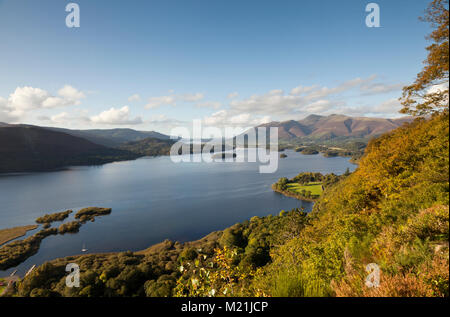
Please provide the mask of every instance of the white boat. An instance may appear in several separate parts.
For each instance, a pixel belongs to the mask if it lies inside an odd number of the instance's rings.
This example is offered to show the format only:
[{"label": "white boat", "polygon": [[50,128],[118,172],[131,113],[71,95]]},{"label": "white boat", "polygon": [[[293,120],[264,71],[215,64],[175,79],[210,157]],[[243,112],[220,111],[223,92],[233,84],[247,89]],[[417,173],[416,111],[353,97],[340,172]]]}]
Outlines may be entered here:
[{"label": "white boat", "polygon": [[25,277],[29,275],[34,269],[36,266],[37,265],[33,265],[27,272],[25,275]]},{"label": "white boat", "polygon": [[83,252],[85,252],[89,250],[87,249],[85,244],[83,244],[83,246],[81,250]]}]

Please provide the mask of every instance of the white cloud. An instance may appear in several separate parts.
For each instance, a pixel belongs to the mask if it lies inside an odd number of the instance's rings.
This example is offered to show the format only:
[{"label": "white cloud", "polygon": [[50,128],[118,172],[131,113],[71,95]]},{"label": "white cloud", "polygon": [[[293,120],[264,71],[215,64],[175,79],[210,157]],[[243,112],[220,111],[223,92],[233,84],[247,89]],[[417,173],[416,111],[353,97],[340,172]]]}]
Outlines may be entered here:
[{"label": "white cloud", "polygon": [[65,112],[60,113],[53,115],[40,115],[36,117],[37,120],[42,121],[49,123],[61,125],[65,126],[75,124],[75,126],[80,123],[84,123],[87,124],[91,123],[91,119],[87,115],[87,110],[77,109],[71,113]]},{"label": "white cloud", "polygon": [[182,100],[186,102],[195,102],[203,99],[204,98],[204,94],[202,93],[196,93],[194,94],[185,94],[182,96],[181,97]]},{"label": "white cloud", "polygon": [[146,104],[145,108],[148,109],[156,108],[163,105],[170,105],[175,106],[176,104],[176,97],[171,95],[172,96],[167,96],[153,97],[149,98],[147,105]]},{"label": "white cloud", "polygon": [[261,95],[254,95],[246,99],[240,100],[235,100],[231,101],[230,106],[231,110],[237,113],[250,113],[266,115],[267,114],[273,114],[273,115],[290,113],[300,107],[306,105],[304,98],[299,96],[283,95],[281,91],[277,90],[278,91],[269,91],[268,93]]},{"label": "white cloud", "polygon": [[395,91],[400,91],[404,85],[404,84],[400,83],[396,84],[373,83],[369,83],[361,86],[361,91],[366,95],[387,93]]},{"label": "white cloud", "polygon": [[395,114],[399,112],[402,108],[402,106],[400,102],[397,98],[393,98],[388,100],[387,100],[379,104],[372,109],[366,109],[368,113],[369,112],[381,114]]},{"label": "white cloud", "polygon": [[447,83],[443,83],[431,86],[426,92],[426,94],[428,94],[441,93],[449,90],[449,82],[445,82]]},{"label": "white cloud", "polygon": [[208,101],[204,102],[195,104],[198,106],[196,107],[210,108],[217,109],[221,107],[223,105],[219,102],[211,101]]},{"label": "white cloud", "polygon": [[[216,101],[205,100],[205,94],[199,92],[195,93],[175,94],[174,90],[170,90],[167,95],[149,98],[145,108],[151,109],[166,105],[175,106],[179,103],[195,103],[195,107],[200,107],[214,109],[214,113],[204,118],[205,123],[214,126],[245,126],[256,125],[270,121],[272,117],[278,120],[298,119],[308,114],[314,113],[325,115],[335,113],[354,115],[390,116],[396,113],[400,107],[398,100],[394,98],[382,102],[378,99],[376,104],[371,106],[367,105],[369,98],[361,98],[367,96],[380,95],[400,90],[402,84],[388,84],[377,81],[377,76],[373,75],[366,78],[356,78],[342,82],[330,87],[317,85],[304,86],[300,85],[291,89],[273,89],[261,94],[255,94],[245,98],[239,98],[238,92],[232,92],[227,95],[228,100],[227,104]],[[111,108],[96,115],[76,114],[77,106],[70,113],[64,112],[55,115],[50,109],[80,104],[85,94],[72,86],[66,85],[53,94],[40,88],[28,87],[17,87],[13,93],[6,99],[0,97],[0,121],[17,122],[30,112],[36,110],[38,114],[42,114],[41,119],[58,124],[83,122],[92,125],[98,124],[127,125],[146,123],[154,125],[175,124],[177,120],[160,117],[154,117],[144,120],[139,116],[131,118],[129,107]],[[142,97],[138,94],[134,94],[128,97],[129,102],[140,101]],[[354,97],[359,97],[362,101],[355,105]],[[443,87],[435,87],[430,92],[436,91]]]},{"label": "white cloud", "polygon": [[216,112],[211,115],[204,118],[203,121],[206,125],[215,126],[224,121],[227,115],[227,111],[226,110],[222,110],[217,112]]},{"label": "white cloud", "polygon": [[150,119],[145,120],[146,123],[156,123],[169,122],[167,121],[171,119],[168,119],[166,115],[162,114],[158,114],[160,115],[154,115],[149,118]]},{"label": "white cloud", "polygon": [[274,90],[270,90],[268,93],[268,95],[275,96],[279,96],[284,94],[284,91],[281,89],[272,89]]},{"label": "white cloud", "polygon": [[449,98],[449,82],[445,82],[440,84],[434,85],[427,90],[426,94],[442,94],[443,99],[440,102],[440,106],[445,106],[445,104],[448,108]]},{"label": "white cloud", "polygon": [[238,114],[240,115],[233,116],[228,119],[229,122],[236,125],[243,125],[249,122],[251,118],[251,115],[248,113],[244,113],[242,114]]},{"label": "white cloud", "polygon": [[312,100],[324,98],[333,95],[335,95],[349,91],[358,87],[361,87],[368,84],[373,81],[376,77],[376,75],[372,75],[366,78],[355,78],[344,82],[332,88],[315,86],[309,87],[310,88],[315,87],[307,91],[305,95],[307,100]]},{"label": "white cloud", "polygon": [[282,89],[277,89],[271,90],[263,94],[256,94],[244,99],[233,99],[229,104],[229,109],[216,112],[211,115],[204,118],[205,124],[216,125],[228,125],[263,123],[270,119],[267,115],[275,117],[279,120],[297,119],[305,115],[313,113],[327,115],[335,113],[339,113],[353,115],[379,115],[379,116],[396,114],[399,109],[399,105],[398,100],[394,99],[372,106],[355,106],[351,107],[347,106],[347,101],[356,96],[360,96],[382,94],[397,90],[403,85],[395,84],[389,85],[381,83],[375,83],[376,75],[373,75],[366,78],[356,78],[342,82],[333,87],[329,87],[316,85],[306,86],[298,86],[291,89],[287,95]]},{"label": "white cloud", "polygon": [[8,107],[14,110],[18,111],[22,111],[34,109],[39,108],[44,108],[43,104],[47,99],[51,97],[48,92],[39,88],[27,87],[17,87],[15,91],[9,96],[8,101]]},{"label": "white cloud", "polygon": [[255,117],[249,113],[243,113],[235,115],[232,115],[229,111],[225,110],[221,110],[216,112],[209,116],[204,117],[202,121],[205,125],[209,126],[220,127],[232,126],[237,127],[247,127],[259,125],[265,123],[272,122],[270,116],[259,116]]},{"label": "white cloud", "polygon": [[319,100],[307,105],[304,109],[305,112],[312,113],[322,113],[328,110],[332,107],[332,102],[329,100],[321,99],[323,100]]},{"label": "white cloud", "polygon": [[5,108],[6,108],[7,104],[7,100],[5,98],[1,97],[0,98],[0,109]]},{"label": "white cloud", "polygon": [[42,89],[27,86],[23,87],[17,87],[15,91],[8,97],[8,106],[15,111],[23,111],[44,108],[51,108],[68,106],[81,104],[80,99],[85,98],[85,94],[71,86],[66,85],[58,91],[58,96],[53,96],[48,92]]},{"label": "white cloud", "polygon": [[148,109],[156,108],[161,106],[166,105],[176,106],[176,101],[180,100],[184,102],[194,102],[202,100],[204,98],[204,94],[202,93],[197,93],[191,94],[189,93],[181,95],[177,95],[173,94],[174,90],[172,89],[170,90],[169,91],[170,95],[165,96],[153,97],[149,98],[148,102],[145,108]]},{"label": "white cloud", "polygon": [[334,114],[342,114],[354,116],[359,116],[382,117],[388,117],[392,118],[401,116],[398,111],[403,107],[397,98],[393,98],[382,102],[375,105],[365,105],[349,107],[344,104],[330,108],[329,110],[322,113],[320,113],[325,115]]},{"label": "white cloud", "polygon": [[140,101],[141,99],[140,95],[138,94],[135,94],[131,95],[129,98],[128,96],[128,101],[131,102]]},{"label": "white cloud", "polygon": [[102,124],[119,125],[131,125],[140,124],[143,122],[141,117],[137,117],[133,119],[130,118],[129,107],[125,105],[123,108],[117,109],[113,107],[108,110],[102,112],[98,115],[94,116],[90,118],[91,122],[96,123]]},{"label": "white cloud", "polygon": [[0,122],[8,122],[6,123],[16,122],[19,118],[19,116],[11,111],[11,109],[7,107],[7,105],[8,101],[4,98],[0,97]]},{"label": "white cloud", "polygon": [[79,104],[79,99],[85,98],[85,94],[84,93],[69,85],[65,85],[64,87],[59,90],[58,89],[58,94],[66,100],[69,101],[73,102],[75,104]]},{"label": "white cloud", "polygon": [[73,118],[66,112],[62,112],[62,113],[54,115],[49,118],[49,122],[50,121],[54,123],[66,123],[66,122],[71,120]]},{"label": "white cloud", "polygon": [[0,120],[9,121],[17,121],[30,111],[42,109],[47,109],[77,105],[81,103],[80,99],[86,98],[84,93],[69,85],[66,85],[57,91],[57,95],[52,95],[47,91],[43,89],[27,86],[21,87],[17,87],[14,92],[9,95],[8,99],[0,97]]},{"label": "white cloud", "polygon": [[399,88],[400,84],[392,85],[386,85],[379,83],[372,83],[376,78],[376,74],[365,78],[355,78],[341,83],[333,87],[320,86],[316,85],[308,86],[298,86],[291,89],[289,94],[285,94],[283,90],[279,89],[272,90],[260,95],[254,95],[242,100],[234,100],[230,102],[230,110],[233,114],[246,113],[265,115],[269,114],[273,116],[286,117],[298,115],[302,113],[325,113],[340,107],[344,107],[345,103],[341,100],[343,95],[352,91],[360,92],[364,94],[379,94],[388,92]]},{"label": "white cloud", "polygon": [[238,92],[232,92],[228,94],[227,97],[229,99],[233,99],[239,96]]},{"label": "white cloud", "polygon": [[318,87],[317,85],[309,86],[300,86],[302,85],[292,88],[290,94],[293,95],[299,95],[310,92]]}]

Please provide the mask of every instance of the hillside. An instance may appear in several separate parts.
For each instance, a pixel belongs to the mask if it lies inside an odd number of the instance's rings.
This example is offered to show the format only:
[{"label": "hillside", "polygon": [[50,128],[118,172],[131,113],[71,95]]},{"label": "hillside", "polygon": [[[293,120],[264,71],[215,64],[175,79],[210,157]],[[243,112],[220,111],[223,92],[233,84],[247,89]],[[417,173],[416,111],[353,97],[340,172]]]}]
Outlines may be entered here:
[{"label": "hillside", "polygon": [[[448,296],[449,266],[448,240],[449,236],[449,156],[449,126],[447,113],[428,120],[419,119],[410,125],[397,129],[370,142],[357,170],[334,187],[326,191],[316,204],[310,217],[310,222],[300,234],[273,253],[272,262],[255,281],[255,287],[268,294],[278,296]],[[364,270],[369,263],[376,263],[381,269],[380,288],[366,288],[364,283],[368,273]]]},{"label": "hillside", "polygon": [[278,127],[278,133],[281,141],[291,141],[294,139],[311,139],[326,140],[340,137],[347,138],[369,138],[377,136],[390,131],[402,125],[403,123],[411,121],[411,118],[407,117],[396,119],[370,118],[368,117],[353,117],[342,115],[333,115],[327,116],[311,115],[299,121],[292,120],[281,122],[272,122],[258,126],[261,127]]},{"label": "hillside", "polygon": [[0,127],[30,127],[46,129],[53,131],[60,132],[88,140],[90,142],[108,147],[117,147],[124,143],[129,142],[142,140],[149,137],[157,139],[166,140],[170,139],[170,136],[153,131],[140,131],[127,128],[105,129],[98,129],[76,130],[63,128],[47,127],[23,124],[9,124],[0,122]]},{"label": "hillside", "polygon": [[149,137],[138,141],[134,141],[125,143],[119,146],[120,149],[126,150],[140,155],[149,156],[170,155],[170,150],[172,146],[176,141],[168,139],[164,140],[156,138]]},{"label": "hillside", "polygon": [[101,129],[79,130],[74,130],[58,128],[47,128],[55,131],[67,133],[68,134],[86,139],[94,143],[109,147],[118,147],[123,144],[129,142],[133,142],[142,140],[147,138],[151,138],[163,140],[167,140],[171,138],[166,135],[153,131],[139,131],[131,129],[126,128],[110,129]]},{"label": "hillside", "polygon": [[94,165],[121,160],[135,159],[140,156],[127,151],[109,148],[96,144],[84,139],[67,134],[37,127],[15,126],[7,126],[5,127],[0,127],[0,173],[13,172],[46,171],[72,165]]}]

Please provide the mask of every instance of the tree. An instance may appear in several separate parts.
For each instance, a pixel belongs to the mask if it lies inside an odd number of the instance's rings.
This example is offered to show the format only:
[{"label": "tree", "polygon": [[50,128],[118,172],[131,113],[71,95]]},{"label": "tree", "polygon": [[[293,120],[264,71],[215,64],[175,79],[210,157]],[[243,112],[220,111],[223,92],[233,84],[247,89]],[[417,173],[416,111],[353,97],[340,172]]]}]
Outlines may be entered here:
[{"label": "tree", "polygon": [[220,243],[224,246],[231,248],[236,247],[242,247],[244,246],[246,241],[245,240],[242,234],[242,230],[243,229],[238,226],[234,226],[228,228],[224,230],[222,237],[220,239]]},{"label": "tree", "polygon": [[287,183],[290,181],[285,177],[281,177],[283,178],[280,178],[277,184],[277,188],[281,190],[285,190],[287,187]]},{"label": "tree", "polygon": [[345,170],[344,176],[349,176],[351,173],[348,167],[347,166],[346,172]]},{"label": "tree", "polygon": [[428,56],[424,63],[425,65],[423,69],[418,75],[414,83],[403,88],[403,93],[400,99],[404,108],[399,112],[416,116],[425,116],[431,114],[442,112],[448,112],[449,91],[449,17],[448,0],[434,0],[429,4],[425,16],[420,19],[429,22],[434,29],[432,33],[426,38],[434,42],[425,49],[428,51]]},{"label": "tree", "polygon": [[181,262],[186,261],[192,261],[196,259],[198,255],[195,249],[193,248],[188,248],[183,251],[180,256],[180,260]]}]

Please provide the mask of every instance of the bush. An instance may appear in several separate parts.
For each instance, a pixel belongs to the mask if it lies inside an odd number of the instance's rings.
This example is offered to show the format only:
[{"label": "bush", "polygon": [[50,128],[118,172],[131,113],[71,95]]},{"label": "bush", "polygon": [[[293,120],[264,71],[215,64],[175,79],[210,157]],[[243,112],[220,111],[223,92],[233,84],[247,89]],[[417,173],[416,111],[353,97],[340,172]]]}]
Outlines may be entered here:
[{"label": "bush", "polygon": [[58,229],[59,234],[72,233],[76,233],[78,232],[80,227],[81,227],[81,223],[78,221],[72,221],[72,222],[61,224]]},{"label": "bush", "polygon": [[181,253],[179,261],[182,263],[182,262],[187,261],[192,261],[196,259],[198,255],[197,251],[193,248],[188,248]]}]

